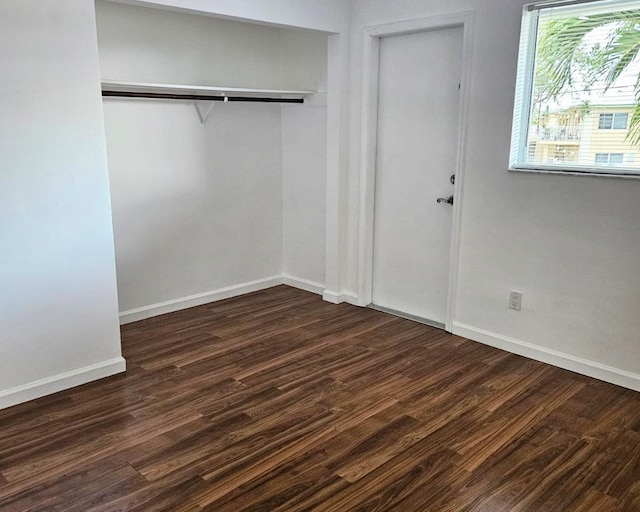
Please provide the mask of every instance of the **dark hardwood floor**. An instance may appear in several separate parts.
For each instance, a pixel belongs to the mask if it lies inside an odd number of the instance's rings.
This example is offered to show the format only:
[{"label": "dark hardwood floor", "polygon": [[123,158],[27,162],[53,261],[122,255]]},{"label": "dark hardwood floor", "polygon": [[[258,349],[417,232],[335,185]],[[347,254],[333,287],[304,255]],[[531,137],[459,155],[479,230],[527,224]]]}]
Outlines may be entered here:
[{"label": "dark hardwood floor", "polygon": [[0,511],[123,511],[221,512],[256,511],[528,511],[640,511],[640,394],[478,344],[429,327],[372,310],[325,303],[317,296],[284,286],[124,326],[123,343],[128,372],[0,412]]}]

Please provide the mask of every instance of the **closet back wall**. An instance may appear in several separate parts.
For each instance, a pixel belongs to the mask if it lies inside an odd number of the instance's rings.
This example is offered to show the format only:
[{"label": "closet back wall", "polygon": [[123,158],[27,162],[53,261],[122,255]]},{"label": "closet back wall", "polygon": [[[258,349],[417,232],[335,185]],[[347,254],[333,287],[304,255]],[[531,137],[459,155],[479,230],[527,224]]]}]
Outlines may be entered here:
[{"label": "closet back wall", "polygon": [[[282,114],[280,104],[215,104],[206,125],[202,125],[191,102],[119,99],[104,99],[104,106],[112,196],[121,319],[126,322],[213,300],[223,296],[279,283],[283,272],[283,218],[283,147],[289,145],[282,137]],[[106,2],[96,2],[102,80],[113,80],[257,88],[316,89],[326,81],[326,38],[320,34],[288,31],[277,28]],[[290,213],[313,217],[306,224],[321,237],[321,247],[309,259],[310,272],[300,269],[301,278],[319,280],[317,269],[324,267],[324,212],[316,208]],[[325,135],[316,141],[317,125],[324,126],[324,114],[314,115],[307,127],[305,119],[293,120],[293,134],[324,155]],[[291,148],[284,173],[315,172],[320,164],[301,166],[299,150]],[[303,186],[286,187],[286,195],[309,193]],[[312,193],[325,200],[324,180]],[[300,52],[311,48],[310,59]],[[297,204],[296,197],[284,202]]]},{"label": "closet back wall", "polygon": [[[176,102],[167,102],[160,105],[155,102],[108,100],[105,113],[112,196],[120,314],[147,307],[150,314],[158,313],[157,305],[250,282],[277,277],[281,272],[281,206],[280,135],[278,107],[270,105],[225,105],[214,111],[207,125],[202,127],[192,105]],[[124,320],[138,320],[139,315]]]}]

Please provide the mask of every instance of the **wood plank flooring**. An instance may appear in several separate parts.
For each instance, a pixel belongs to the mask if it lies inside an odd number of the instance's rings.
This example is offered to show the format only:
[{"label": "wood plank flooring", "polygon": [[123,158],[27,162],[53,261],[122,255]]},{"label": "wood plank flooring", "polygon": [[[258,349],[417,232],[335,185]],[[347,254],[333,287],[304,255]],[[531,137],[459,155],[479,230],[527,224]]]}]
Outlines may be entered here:
[{"label": "wood plank flooring", "polygon": [[478,344],[423,325],[372,310],[325,303],[318,296],[284,286],[124,326],[123,346],[128,372],[0,412],[0,512],[170,511],[174,512],[431,511],[554,511],[640,511],[640,394]]}]

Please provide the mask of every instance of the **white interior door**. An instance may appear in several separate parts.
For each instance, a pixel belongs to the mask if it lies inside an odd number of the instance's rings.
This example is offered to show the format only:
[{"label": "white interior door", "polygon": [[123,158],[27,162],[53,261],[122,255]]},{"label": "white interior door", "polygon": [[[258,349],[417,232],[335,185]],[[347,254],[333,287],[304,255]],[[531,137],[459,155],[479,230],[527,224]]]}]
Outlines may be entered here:
[{"label": "white interior door", "polygon": [[443,327],[446,322],[453,208],[449,203],[436,203],[438,198],[450,198],[455,187],[450,180],[456,168],[463,34],[463,28],[451,28],[383,38],[380,45],[378,120],[375,192],[373,275],[372,301],[374,306],[409,316]]}]

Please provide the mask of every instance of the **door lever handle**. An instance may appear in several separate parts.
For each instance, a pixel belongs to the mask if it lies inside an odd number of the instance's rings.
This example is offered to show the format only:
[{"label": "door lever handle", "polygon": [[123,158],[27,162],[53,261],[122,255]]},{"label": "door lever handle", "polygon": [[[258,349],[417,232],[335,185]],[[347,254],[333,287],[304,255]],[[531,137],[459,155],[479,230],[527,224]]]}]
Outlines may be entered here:
[{"label": "door lever handle", "polygon": [[446,203],[452,205],[454,204],[454,196],[452,195],[447,198],[439,198],[437,199],[437,203]]}]

